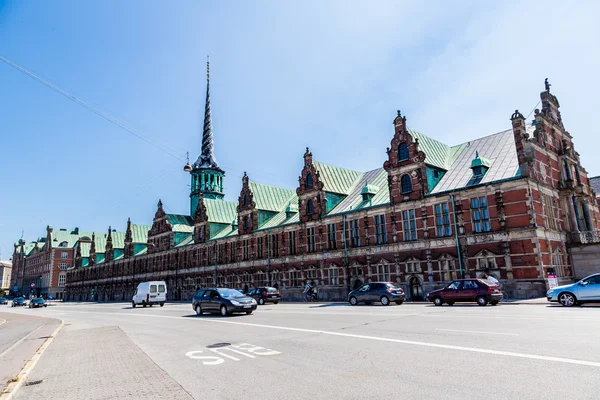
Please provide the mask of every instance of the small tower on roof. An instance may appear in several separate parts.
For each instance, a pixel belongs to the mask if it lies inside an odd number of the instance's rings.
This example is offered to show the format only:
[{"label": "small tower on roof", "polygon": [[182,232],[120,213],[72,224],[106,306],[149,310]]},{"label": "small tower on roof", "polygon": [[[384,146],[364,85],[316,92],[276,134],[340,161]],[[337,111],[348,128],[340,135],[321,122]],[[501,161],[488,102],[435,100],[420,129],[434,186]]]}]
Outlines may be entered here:
[{"label": "small tower on roof", "polygon": [[205,198],[222,200],[224,196],[223,189],[223,180],[225,173],[218,165],[217,161],[214,155],[212,124],[212,118],[210,100],[210,61],[207,59],[207,81],[205,109],[201,153],[197,160],[191,166],[187,165],[184,170],[190,172],[191,176],[190,209],[190,215],[194,215],[198,202],[200,193]]}]

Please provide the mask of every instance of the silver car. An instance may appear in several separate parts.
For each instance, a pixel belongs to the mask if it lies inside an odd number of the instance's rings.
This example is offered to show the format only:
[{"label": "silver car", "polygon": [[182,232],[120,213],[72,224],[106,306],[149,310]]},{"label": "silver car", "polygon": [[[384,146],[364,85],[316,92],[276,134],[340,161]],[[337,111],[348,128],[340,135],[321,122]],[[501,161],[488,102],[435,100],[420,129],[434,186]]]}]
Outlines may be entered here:
[{"label": "silver car", "polygon": [[600,274],[593,274],[573,284],[560,286],[547,291],[546,297],[549,302],[557,302],[566,307],[577,305],[581,305],[590,302],[600,302]]}]

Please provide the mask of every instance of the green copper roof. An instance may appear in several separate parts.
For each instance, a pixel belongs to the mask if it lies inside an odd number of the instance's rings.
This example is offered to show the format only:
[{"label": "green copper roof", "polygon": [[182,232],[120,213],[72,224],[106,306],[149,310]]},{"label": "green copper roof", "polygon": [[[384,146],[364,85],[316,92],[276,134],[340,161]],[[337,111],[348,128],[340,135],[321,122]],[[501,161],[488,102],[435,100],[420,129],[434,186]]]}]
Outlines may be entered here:
[{"label": "green copper roof", "polygon": [[143,225],[131,224],[132,238],[133,243],[147,243],[148,239],[148,232],[151,228],[151,226]]},{"label": "green copper roof", "polygon": [[372,184],[366,183],[366,185],[362,188],[361,193],[362,194],[376,194],[379,190],[380,188],[377,186]]},{"label": "green copper roof", "polygon": [[324,186],[323,191],[347,195],[358,177],[362,175],[360,172],[350,170],[322,163],[317,161],[312,162],[319,173],[319,177]]},{"label": "green copper roof", "polygon": [[[371,207],[389,203],[389,193],[387,179],[387,173],[382,167],[378,169],[366,172],[356,182],[351,189],[347,197],[344,199],[327,214],[329,215],[336,214],[353,210]],[[363,200],[362,192],[365,187],[368,182],[373,197],[367,201]]]},{"label": "green copper roof", "polygon": [[256,204],[256,208],[260,210],[275,211],[281,211],[296,195],[295,191],[257,183],[255,182],[248,182],[253,195],[253,199]]},{"label": "green copper roof", "polygon": [[210,199],[204,198],[203,200],[207,211],[209,222],[212,222],[226,224],[231,224],[232,220],[237,218],[237,207],[238,203],[236,202],[220,200],[221,199]]},{"label": "green copper roof", "polygon": [[471,164],[471,168],[479,167],[482,166],[487,167],[491,166],[491,161],[486,158],[482,157],[480,157],[478,151],[476,151],[476,157],[472,160]]}]

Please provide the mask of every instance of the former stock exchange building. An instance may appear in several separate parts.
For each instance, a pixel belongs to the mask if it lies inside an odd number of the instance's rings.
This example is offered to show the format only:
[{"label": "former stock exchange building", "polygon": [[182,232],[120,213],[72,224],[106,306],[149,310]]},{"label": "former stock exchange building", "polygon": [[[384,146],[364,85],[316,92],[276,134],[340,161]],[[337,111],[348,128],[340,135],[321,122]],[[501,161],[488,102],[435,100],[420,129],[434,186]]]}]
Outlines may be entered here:
[{"label": "former stock exchange building", "polygon": [[[361,173],[315,160],[310,150],[306,149],[297,187],[292,190],[254,182],[244,173],[237,201],[224,200],[223,185],[227,173],[219,167],[214,151],[209,89],[207,85],[205,117],[202,138],[202,150],[196,162],[183,168],[191,174],[190,209],[186,215],[167,214],[159,200],[152,226],[132,225],[128,220],[126,232],[91,233],[67,244],[72,248],[73,262],[66,274],[66,299],[88,301],[93,294],[100,300],[130,300],[138,282],[152,280],[167,280],[171,299],[190,299],[198,288],[210,286],[241,288],[268,285],[279,287],[283,299],[299,299],[306,280],[315,282],[320,300],[345,300],[348,290],[365,281],[394,281],[405,289],[409,299],[420,300],[429,291],[459,277],[478,277],[488,267],[513,298],[544,296],[548,272],[557,274],[559,282],[569,280],[575,275],[570,254],[571,248],[589,237],[584,233],[598,230],[598,207],[586,171],[581,165],[570,134],[564,128],[557,99],[548,88],[540,94],[542,107],[529,122],[519,111],[507,112],[507,129],[466,143],[450,146],[410,129],[399,111],[390,130],[390,146],[382,151],[382,167]],[[24,247],[15,246],[15,260],[21,260]]]}]

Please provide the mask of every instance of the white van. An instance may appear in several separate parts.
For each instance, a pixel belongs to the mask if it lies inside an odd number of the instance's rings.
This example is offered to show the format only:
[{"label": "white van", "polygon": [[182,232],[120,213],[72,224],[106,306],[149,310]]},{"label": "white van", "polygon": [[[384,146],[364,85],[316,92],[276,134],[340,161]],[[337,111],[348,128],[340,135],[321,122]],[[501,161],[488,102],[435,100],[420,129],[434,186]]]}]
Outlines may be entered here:
[{"label": "white van", "polygon": [[158,304],[162,307],[167,300],[167,287],[165,281],[152,281],[148,282],[143,282],[139,284],[132,299],[132,307],[135,307],[140,304],[145,308],[148,304],[150,307],[154,304]]}]

